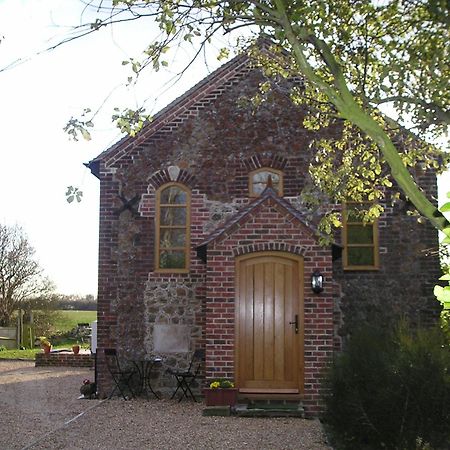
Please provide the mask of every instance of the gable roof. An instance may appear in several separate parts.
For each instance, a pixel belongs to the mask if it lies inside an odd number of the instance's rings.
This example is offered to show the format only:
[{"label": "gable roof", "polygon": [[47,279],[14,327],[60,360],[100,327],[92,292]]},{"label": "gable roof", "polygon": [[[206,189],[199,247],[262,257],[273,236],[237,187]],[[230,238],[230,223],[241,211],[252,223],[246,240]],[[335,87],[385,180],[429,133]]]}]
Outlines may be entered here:
[{"label": "gable roof", "polygon": [[317,235],[317,230],[314,226],[310,224],[301,212],[292,206],[290,202],[283,198],[278,196],[277,192],[272,187],[268,186],[259,197],[255,199],[236,213],[235,215],[230,218],[221,226],[215,230],[200,244],[196,248],[206,247],[209,244],[224,236],[227,236],[231,234],[242,224],[251,218],[252,212],[261,205],[271,201],[289,216],[307,228],[312,235]]},{"label": "gable roof", "polygon": [[95,176],[99,177],[99,161],[105,161],[118,160],[130,150],[141,144],[162,128],[177,119],[197,104],[204,104],[209,102],[208,96],[213,98],[222,92],[226,84],[248,71],[250,58],[247,54],[243,53],[233,58],[214,71],[157,113],[142,129],[135,137],[129,136],[125,136],[117,142],[86,164]]}]

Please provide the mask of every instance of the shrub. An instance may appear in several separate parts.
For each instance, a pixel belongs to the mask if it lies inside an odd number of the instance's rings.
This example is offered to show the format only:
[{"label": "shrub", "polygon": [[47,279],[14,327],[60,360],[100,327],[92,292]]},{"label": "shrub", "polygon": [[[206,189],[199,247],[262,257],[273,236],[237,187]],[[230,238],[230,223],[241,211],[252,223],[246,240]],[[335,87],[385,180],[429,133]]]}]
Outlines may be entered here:
[{"label": "shrub", "polygon": [[56,331],[55,323],[60,319],[61,315],[60,311],[50,310],[34,310],[33,313],[33,323],[36,336],[37,335],[51,335]]},{"label": "shrub", "polygon": [[441,329],[412,330],[403,322],[393,332],[368,327],[355,333],[348,343],[346,350],[336,359],[326,378],[325,413],[323,419],[332,440],[339,450],[392,449],[398,450],[423,449],[448,449],[450,445],[450,354],[449,343]]}]

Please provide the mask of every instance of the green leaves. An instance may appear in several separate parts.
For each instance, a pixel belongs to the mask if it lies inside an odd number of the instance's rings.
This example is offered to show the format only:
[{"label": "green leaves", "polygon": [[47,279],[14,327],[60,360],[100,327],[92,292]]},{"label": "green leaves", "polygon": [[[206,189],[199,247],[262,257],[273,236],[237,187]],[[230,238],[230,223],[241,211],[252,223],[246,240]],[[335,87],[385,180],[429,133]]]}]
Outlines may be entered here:
[{"label": "green leaves", "polygon": [[[311,146],[315,152],[315,157],[310,165],[309,172],[316,187],[326,194],[334,202],[339,203],[351,199],[355,201],[366,201],[375,202],[384,197],[384,187],[392,185],[384,159],[377,145],[369,140],[354,126],[346,120],[343,125],[341,134],[333,138],[321,138],[312,142]],[[308,118],[311,127],[314,122],[318,128],[322,129],[320,118],[315,122]]]},{"label": "green leaves", "polygon": [[[450,314],[450,271],[449,273],[450,266],[444,265],[443,271],[444,269],[445,273],[438,279],[442,281],[447,281],[449,285],[444,287],[437,285],[434,288],[434,294],[438,301],[442,304],[443,308],[443,314]],[[447,202],[442,206],[438,209],[442,212],[450,212],[450,202]],[[450,242],[450,237],[446,235],[442,241],[441,240],[441,245],[447,246]],[[450,192],[446,193],[447,198],[450,198]],[[447,228],[444,232],[449,231]]]},{"label": "green leaves", "polygon": [[135,110],[128,108],[123,109],[122,111],[117,107],[113,109],[115,112],[112,116],[112,120],[120,130],[122,132],[129,134],[130,136],[134,136],[141,130],[145,123],[151,120],[151,116],[144,114],[145,109],[141,107]]},{"label": "green leaves", "polygon": [[442,287],[437,285],[434,288],[434,294],[439,302],[440,302],[445,310],[450,310],[450,286],[448,286]]},{"label": "green leaves", "polygon": [[221,48],[219,53],[217,57],[218,60],[221,61],[225,59],[228,59],[229,55],[229,49],[227,48]]},{"label": "green leaves", "polygon": [[76,187],[70,186],[68,186],[65,194],[66,196],[66,201],[71,204],[75,199],[78,203],[81,202],[83,196],[83,192]]},{"label": "green leaves", "polygon": [[440,210],[442,212],[450,212],[450,202],[445,203],[442,207],[441,205]]},{"label": "green leaves", "polygon": [[64,127],[63,130],[65,132],[69,135],[69,138],[75,141],[79,141],[79,134],[84,139],[88,141],[91,140],[91,135],[88,129],[94,127],[93,118],[94,114],[89,118],[85,117],[92,112],[90,108],[85,108],[82,114],[80,119],[74,118],[73,115]]}]

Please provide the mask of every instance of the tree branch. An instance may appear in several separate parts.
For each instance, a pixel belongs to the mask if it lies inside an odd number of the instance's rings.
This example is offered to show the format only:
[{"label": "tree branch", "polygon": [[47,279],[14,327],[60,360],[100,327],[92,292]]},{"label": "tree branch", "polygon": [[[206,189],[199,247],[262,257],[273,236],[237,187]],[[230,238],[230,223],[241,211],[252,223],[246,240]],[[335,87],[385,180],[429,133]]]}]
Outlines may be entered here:
[{"label": "tree branch", "polygon": [[304,75],[312,82],[326,95],[343,116],[358,127],[378,145],[391,169],[391,173],[403,191],[409,198],[416,208],[438,229],[450,237],[450,223],[436,207],[430,202],[419,188],[404,165],[396,148],[387,134],[376,121],[365,111],[359,105],[349,90],[340,67],[326,43],[303,29],[301,38],[307,38],[320,53],[321,57],[334,76],[334,82],[337,92],[321,79],[307,60],[303,46],[294,31],[284,6],[283,0],[274,0],[279,16],[282,21],[286,37],[293,49],[295,58]]}]

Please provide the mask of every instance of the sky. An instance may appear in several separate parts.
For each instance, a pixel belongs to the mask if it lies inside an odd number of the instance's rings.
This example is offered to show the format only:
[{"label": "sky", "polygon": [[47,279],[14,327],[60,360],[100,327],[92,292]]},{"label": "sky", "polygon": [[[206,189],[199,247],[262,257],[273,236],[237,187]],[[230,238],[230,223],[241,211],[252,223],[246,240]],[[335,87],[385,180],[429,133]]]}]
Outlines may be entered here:
[{"label": "sky", "polygon": [[[122,66],[121,61],[140,55],[146,41],[150,42],[156,31],[150,23],[139,21],[100,31],[47,52],[42,51],[69,33],[72,27],[95,17],[92,11],[83,11],[83,3],[79,0],[0,0],[0,224],[21,225],[36,252],[36,256],[46,275],[55,283],[57,292],[65,294],[97,295],[99,181],[83,165],[121,138],[120,131],[110,122],[111,112],[114,106],[137,108],[144,99],[149,113],[154,114],[205,76],[219,65],[213,53],[207,56],[208,63],[201,59],[176,83],[174,77],[187,57],[187,51],[179,49],[170,62],[169,70],[147,73],[136,86],[124,86],[129,74],[129,66]],[[96,126],[91,141],[72,142],[62,128],[72,116],[79,117],[85,107],[94,110],[104,104],[94,122]],[[83,200],[79,203],[67,203],[65,193],[68,186],[76,186],[83,191]],[[441,195],[450,189],[450,175],[445,175],[440,182]]]},{"label": "sky", "polygon": [[[208,68],[202,60],[180,80],[174,83],[175,65],[168,71],[150,74],[139,82],[136,88],[123,86],[130,73],[128,67],[121,64],[123,60],[139,55],[152,32],[148,23],[118,26],[66,44],[54,50],[36,55],[70,31],[70,27],[80,24],[83,4],[80,0],[0,0],[0,71],[21,57],[21,62],[6,70],[0,72],[0,223],[21,226],[26,233],[44,273],[55,283],[57,292],[65,294],[97,294],[99,182],[83,164],[89,161],[123,136],[111,121],[112,108],[116,106],[136,108],[145,99],[149,113],[154,113],[181,94],[219,65],[215,58],[209,58]],[[85,107],[90,107],[94,111],[107,99],[95,121],[96,127],[91,141],[72,142],[62,128],[72,116],[79,117]],[[84,192],[83,200],[79,203],[67,203],[65,193],[68,186],[76,186]],[[178,52],[177,61],[185,60],[185,54]],[[88,20],[89,14],[84,12],[83,21]]]}]

